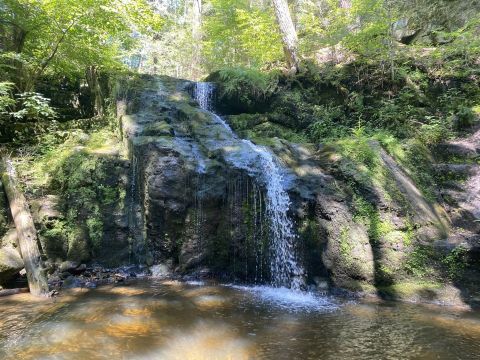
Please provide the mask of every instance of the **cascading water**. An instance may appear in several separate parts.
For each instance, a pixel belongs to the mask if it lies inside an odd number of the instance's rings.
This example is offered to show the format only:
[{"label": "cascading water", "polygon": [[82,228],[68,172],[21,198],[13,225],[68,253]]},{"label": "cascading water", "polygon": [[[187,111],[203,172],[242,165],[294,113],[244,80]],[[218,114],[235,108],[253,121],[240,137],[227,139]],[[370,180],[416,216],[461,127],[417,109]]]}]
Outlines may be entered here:
[{"label": "cascading water", "polygon": [[299,290],[304,284],[304,269],[298,262],[295,253],[295,241],[297,237],[292,220],[288,215],[291,202],[285,187],[285,181],[280,164],[274,156],[266,147],[255,145],[251,141],[238,138],[224,120],[212,111],[212,102],[214,91],[214,84],[205,83],[196,83],[194,90],[194,97],[202,109],[211,113],[215,121],[226,129],[229,135],[221,142],[217,141],[219,147],[227,145],[234,146],[243,152],[240,156],[229,153],[225,155],[226,160],[238,168],[245,170],[266,188],[266,214],[269,218],[270,228],[270,268],[273,286],[284,286]]}]

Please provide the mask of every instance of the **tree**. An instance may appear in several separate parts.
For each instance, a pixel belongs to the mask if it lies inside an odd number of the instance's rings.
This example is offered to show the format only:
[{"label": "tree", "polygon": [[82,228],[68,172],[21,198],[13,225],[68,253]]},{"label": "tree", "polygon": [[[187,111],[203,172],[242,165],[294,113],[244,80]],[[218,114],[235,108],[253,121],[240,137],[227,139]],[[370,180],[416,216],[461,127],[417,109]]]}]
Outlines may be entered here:
[{"label": "tree", "polygon": [[122,68],[122,52],[131,48],[136,41],[131,35],[134,30],[139,31],[156,28],[162,23],[153,13],[149,4],[144,0],[75,0],[4,0],[0,18],[0,34],[4,34],[3,39],[4,47],[0,65],[7,69],[9,80],[15,83],[19,92],[32,91],[40,79],[47,74],[58,74],[65,77],[84,77],[86,69],[92,66],[108,70]]},{"label": "tree", "polygon": [[252,68],[265,68],[282,60],[281,38],[275,23],[275,16],[271,6],[266,6],[262,1],[242,0],[212,0],[209,8],[205,12],[203,28],[205,33],[202,50],[204,65],[207,71],[214,71],[220,68],[240,66]]},{"label": "tree", "polygon": [[298,72],[299,68],[298,45],[298,40],[297,35],[294,24],[291,17],[289,8],[286,0],[272,0],[274,7],[277,20],[280,30],[282,37],[283,45],[287,63],[290,68],[293,72]]},{"label": "tree", "polygon": [[197,76],[198,76],[201,53],[202,31],[202,0],[193,0],[192,31],[192,36],[194,49],[193,50],[192,72]]}]

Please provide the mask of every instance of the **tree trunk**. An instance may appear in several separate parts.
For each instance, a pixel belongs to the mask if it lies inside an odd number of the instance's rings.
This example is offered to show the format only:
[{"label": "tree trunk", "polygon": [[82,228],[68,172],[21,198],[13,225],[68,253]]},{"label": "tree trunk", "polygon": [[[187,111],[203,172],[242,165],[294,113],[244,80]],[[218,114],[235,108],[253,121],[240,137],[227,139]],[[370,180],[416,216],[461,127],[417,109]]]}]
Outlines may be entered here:
[{"label": "tree trunk", "polygon": [[272,0],[275,10],[277,21],[282,35],[283,45],[287,63],[291,70],[296,73],[299,69],[298,46],[298,40],[295,28],[291,17],[290,12],[288,5],[287,0]]},{"label": "tree trunk", "polygon": [[14,295],[22,293],[26,293],[30,291],[29,290],[28,288],[16,288],[14,289],[10,289],[0,290],[0,297],[2,297]]},{"label": "tree trunk", "polygon": [[14,167],[6,157],[2,157],[0,161],[0,170],[1,178],[7,196],[18,237],[18,244],[25,266],[29,288],[31,293],[35,296],[47,296],[49,289],[46,275],[41,258],[40,251],[37,242],[37,234],[31,214],[26,200],[18,186]]},{"label": "tree trunk", "polygon": [[104,109],[104,98],[99,79],[97,67],[93,66],[89,66],[86,71],[86,78],[88,86],[94,98],[93,100],[94,110],[96,116],[103,116],[105,112]]},{"label": "tree trunk", "polygon": [[200,71],[199,71],[201,52],[202,30],[202,0],[193,0],[192,28],[193,48],[192,74],[195,78],[199,75]]}]

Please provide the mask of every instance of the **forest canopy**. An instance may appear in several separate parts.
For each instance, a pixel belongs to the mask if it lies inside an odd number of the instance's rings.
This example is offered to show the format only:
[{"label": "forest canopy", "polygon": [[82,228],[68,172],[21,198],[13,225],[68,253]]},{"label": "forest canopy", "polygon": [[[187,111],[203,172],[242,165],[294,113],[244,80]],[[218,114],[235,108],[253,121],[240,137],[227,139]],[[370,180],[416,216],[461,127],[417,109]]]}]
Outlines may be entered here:
[{"label": "forest canopy", "polygon": [[[1,0],[0,5],[0,122],[7,124],[56,119],[60,121],[105,114],[109,95],[117,76],[128,73],[162,74],[197,80],[217,71],[223,72],[225,78],[232,78],[237,85],[244,81],[251,81],[270,87],[268,78],[277,71],[288,72],[291,67],[300,72],[331,65],[343,66],[353,64],[357,69],[372,66],[364,75],[366,83],[380,82],[394,92],[399,80],[406,82],[414,96],[418,96],[427,82],[446,77],[479,77],[474,65],[479,63],[480,45],[479,29],[480,19],[480,1],[442,0],[435,1],[419,0],[394,1],[390,0],[274,0],[77,0]],[[337,68],[334,72],[324,72],[318,76],[342,87]],[[3,138],[12,136],[4,129]],[[348,99],[361,98],[351,93]],[[242,73],[243,79],[230,75]],[[265,92],[261,85],[256,91]]]}]

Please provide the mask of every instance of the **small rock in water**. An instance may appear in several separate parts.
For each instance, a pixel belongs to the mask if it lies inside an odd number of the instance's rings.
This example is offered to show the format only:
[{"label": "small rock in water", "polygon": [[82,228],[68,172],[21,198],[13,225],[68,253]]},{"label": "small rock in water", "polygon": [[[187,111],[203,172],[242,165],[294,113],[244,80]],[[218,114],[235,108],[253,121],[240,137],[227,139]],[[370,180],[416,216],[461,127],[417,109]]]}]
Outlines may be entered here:
[{"label": "small rock in water", "polygon": [[54,297],[59,295],[59,292],[55,289],[53,290],[52,290],[48,293],[48,297]]},{"label": "small rock in water", "polygon": [[68,271],[69,272],[76,269],[78,266],[79,268],[79,264],[73,261],[65,261],[61,263],[59,267],[59,271],[64,272]]},{"label": "small rock in water", "polygon": [[117,273],[116,274],[115,273],[113,277],[115,281],[116,282],[122,282],[126,280],[127,276],[125,274]]},{"label": "small rock in water", "polygon": [[86,264],[82,264],[76,268],[75,271],[77,271],[82,272],[87,270],[87,268]]},{"label": "small rock in water", "polygon": [[161,279],[169,277],[171,274],[171,272],[168,266],[164,264],[159,264],[151,267],[150,268],[151,276],[154,278],[161,278]]},{"label": "small rock in water", "polygon": [[63,279],[67,279],[67,278],[71,277],[71,273],[67,272],[63,272],[59,274],[59,278],[63,280]]},{"label": "small rock in water", "polygon": [[97,287],[97,284],[96,283],[91,281],[87,281],[85,284],[85,287],[91,289],[93,289]]},{"label": "small rock in water", "polygon": [[73,276],[70,276],[64,280],[62,287],[65,288],[74,288],[83,287],[83,282],[79,279]]}]

